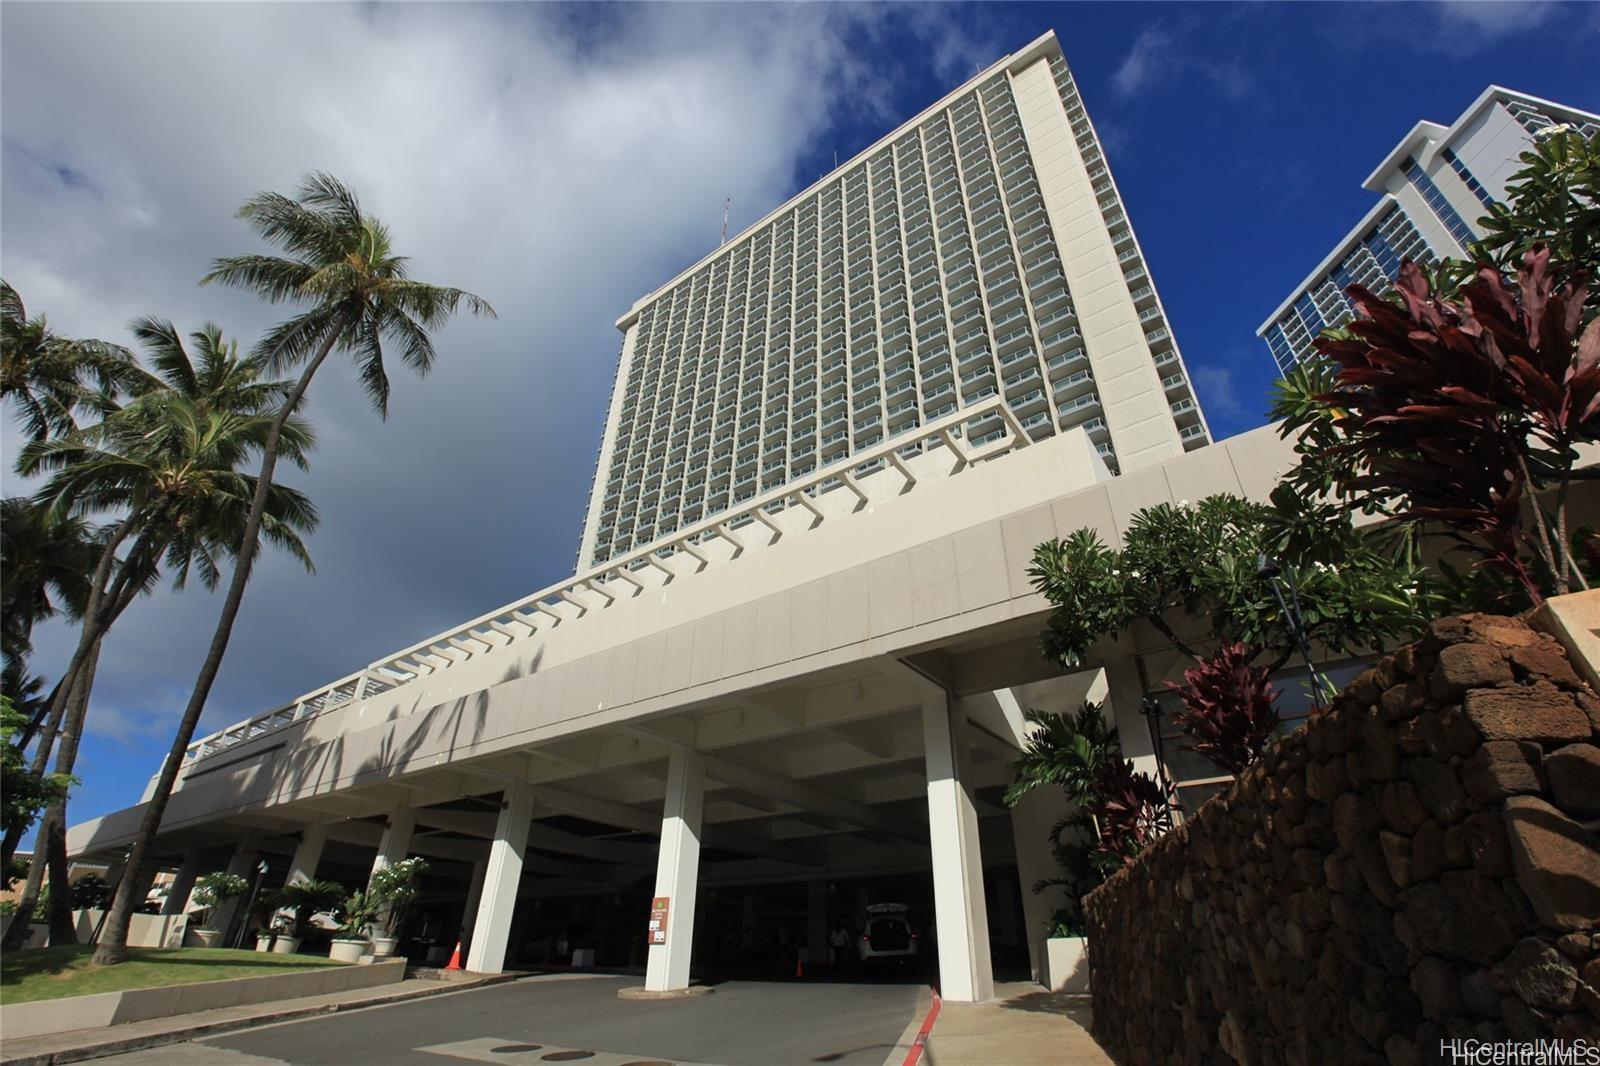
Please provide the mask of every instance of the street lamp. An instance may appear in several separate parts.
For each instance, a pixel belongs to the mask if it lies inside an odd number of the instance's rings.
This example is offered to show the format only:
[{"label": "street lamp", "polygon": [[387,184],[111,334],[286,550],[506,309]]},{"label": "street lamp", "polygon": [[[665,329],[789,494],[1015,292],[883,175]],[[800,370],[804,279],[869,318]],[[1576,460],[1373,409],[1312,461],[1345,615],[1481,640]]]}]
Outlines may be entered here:
[{"label": "street lamp", "polygon": [[[1267,579],[1280,607],[1280,611],[1294,638],[1307,666],[1313,705],[1319,710],[1323,709],[1325,696],[1323,679],[1314,664],[1308,638],[1305,629],[1292,569],[1283,569],[1276,560],[1265,554],[1258,554],[1257,575]],[[1284,595],[1285,585],[1289,594],[1287,602]]]},{"label": "street lamp", "polygon": [[1146,721],[1157,763],[1157,777],[1169,815],[1175,809],[1181,809],[1181,805],[1175,802],[1175,790],[1167,773],[1160,722],[1163,714],[1159,701],[1154,696],[1146,695],[1141,699],[1140,712]]},{"label": "street lamp", "polygon": [[241,948],[248,927],[249,919],[260,890],[262,881],[269,868],[268,860],[262,859],[257,864],[257,870],[251,892],[242,917],[239,923],[238,932],[234,939],[234,948]]}]

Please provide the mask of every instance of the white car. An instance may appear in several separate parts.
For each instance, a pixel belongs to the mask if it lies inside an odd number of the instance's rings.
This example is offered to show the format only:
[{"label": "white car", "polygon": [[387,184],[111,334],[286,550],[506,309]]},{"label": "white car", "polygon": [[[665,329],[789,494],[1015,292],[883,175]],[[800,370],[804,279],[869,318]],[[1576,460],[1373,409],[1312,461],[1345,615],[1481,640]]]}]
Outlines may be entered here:
[{"label": "white car", "polygon": [[858,942],[859,960],[864,963],[875,960],[893,960],[908,961],[918,959],[920,949],[918,933],[913,929],[907,918],[908,907],[903,904],[886,903],[867,906],[863,930]]}]

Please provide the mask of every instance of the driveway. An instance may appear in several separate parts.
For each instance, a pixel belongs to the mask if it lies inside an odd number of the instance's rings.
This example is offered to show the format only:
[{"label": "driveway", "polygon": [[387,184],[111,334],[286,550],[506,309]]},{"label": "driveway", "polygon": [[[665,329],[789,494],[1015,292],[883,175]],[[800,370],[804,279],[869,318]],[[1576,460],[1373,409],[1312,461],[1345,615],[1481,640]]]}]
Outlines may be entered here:
[{"label": "driveway", "polygon": [[638,977],[550,975],[448,995],[282,1024],[100,1060],[125,1066],[257,1066],[280,1063],[309,1066],[373,1063],[385,1066],[453,1066],[472,1062],[527,1066],[566,1061],[591,1066],[802,1066],[815,1063],[876,1066],[903,1058],[901,1043],[927,993],[913,984],[727,981],[709,995],[670,1001],[621,1001],[616,990],[640,984]]}]

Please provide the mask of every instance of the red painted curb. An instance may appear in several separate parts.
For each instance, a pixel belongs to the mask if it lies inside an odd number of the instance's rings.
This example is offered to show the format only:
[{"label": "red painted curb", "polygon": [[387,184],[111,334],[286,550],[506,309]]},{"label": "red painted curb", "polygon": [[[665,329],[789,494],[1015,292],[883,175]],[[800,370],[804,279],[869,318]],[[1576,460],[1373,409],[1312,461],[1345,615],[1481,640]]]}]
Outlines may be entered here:
[{"label": "red painted curb", "polygon": [[922,1056],[926,1044],[941,1008],[942,1000],[936,988],[933,992],[933,1001],[928,1013],[915,1039],[912,1047],[901,1066],[917,1066]]}]

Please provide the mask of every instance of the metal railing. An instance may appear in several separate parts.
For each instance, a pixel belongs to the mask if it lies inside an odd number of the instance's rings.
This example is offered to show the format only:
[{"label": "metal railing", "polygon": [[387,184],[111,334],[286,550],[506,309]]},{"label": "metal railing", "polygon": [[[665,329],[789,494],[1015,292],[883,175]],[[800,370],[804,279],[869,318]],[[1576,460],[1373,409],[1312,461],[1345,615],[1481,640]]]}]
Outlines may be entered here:
[{"label": "metal railing", "polygon": [[[526,637],[568,625],[642,592],[648,586],[635,575],[648,567],[662,571],[665,583],[681,575],[666,564],[671,558],[693,558],[696,573],[711,563],[701,544],[716,538],[732,544],[735,559],[749,546],[732,531],[758,521],[776,538],[793,534],[776,523],[773,516],[799,506],[810,512],[812,528],[825,520],[813,497],[822,491],[843,486],[864,504],[870,499],[855,475],[890,465],[913,486],[918,479],[901,458],[912,446],[947,447],[956,460],[955,473],[1033,442],[1016,416],[999,396],[969,406],[861,452],[820,467],[805,476],[751,498],[742,505],[693,524],[445,632],[419,642],[284,705],[195,740],[186,751],[186,765],[349,704],[435,674]],[[1004,437],[981,446],[963,439],[963,424],[994,415],[1003,419]]]}]

